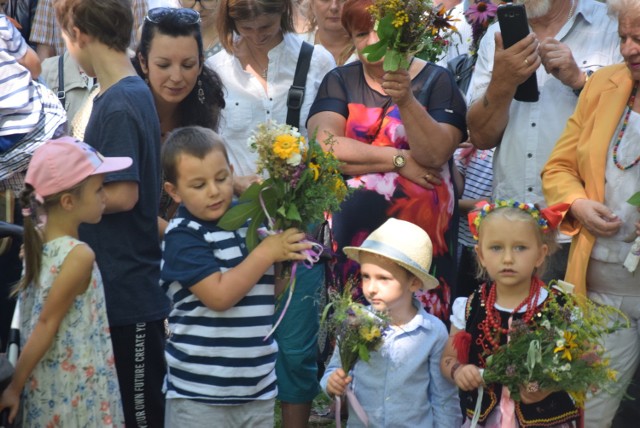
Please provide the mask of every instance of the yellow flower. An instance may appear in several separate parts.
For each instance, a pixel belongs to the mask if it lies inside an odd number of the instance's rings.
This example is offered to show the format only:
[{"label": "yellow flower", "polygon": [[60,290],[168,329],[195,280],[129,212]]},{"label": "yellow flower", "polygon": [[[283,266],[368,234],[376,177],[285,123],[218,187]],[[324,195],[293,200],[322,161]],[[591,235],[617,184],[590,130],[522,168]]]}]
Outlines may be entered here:
[{"label": "yellow flower", "polygon": [[336,195],[338,195],[339,199],[344,199],[344,198],[347,194],[347,189],[344,182],[341,178],[336,178],[334,184],[334,191]]},{"label": "yellow flower", "polygon": [[273,151],[276,155],[282,159],[288,159],[292,154],[301,152],[300,150],[297,138],[291,135],[285,134],[277,136],[273,145]]},{"label": "yellow flower", "polygon": [[374,340],[379,337],[380,337],[380,331],[376,326],[366,327],[367,326],[360,328],[360,334],[365,341],[370,342]]},{"label": "yellow flower", "polygon": [[560,344],[554,348],[554,353],[562,352],[561,358],[566,359],[570,361],[572,360],[571,349],[577,348],[579,346],[575,343],[576,335],[570,332],[565,331],[563,335],[564,339],[563,343]]},{"label": "yellow flower", "polygon": [[578,407],[583,407],[584,403],[586,399],[586,395],[585,391],[572,391],[568,393],[570,394],[570,395],[574,400],[575,402]]},{"label": "yellow flower", "polygon": [[612,381],[616,381],[617,377],[617,371],[612,369],[607,369],[607,375],[608,379]]},{"label": "yellow flower", "polygon": [[409,18],[407,13],[403,10],[400,10],[396,12],[394,20],[392,21],[392,25],[396,28],[397,28],[401,27],[404,23],[408,23],[409,22]]},{"label": "yellow flower", "polygon": [[320,172],[319,165],[315,163],[310,163],[309,165],[309,169],[312,170],[313,174],[313,177],[314,181],[317,181],[319,177]]}]

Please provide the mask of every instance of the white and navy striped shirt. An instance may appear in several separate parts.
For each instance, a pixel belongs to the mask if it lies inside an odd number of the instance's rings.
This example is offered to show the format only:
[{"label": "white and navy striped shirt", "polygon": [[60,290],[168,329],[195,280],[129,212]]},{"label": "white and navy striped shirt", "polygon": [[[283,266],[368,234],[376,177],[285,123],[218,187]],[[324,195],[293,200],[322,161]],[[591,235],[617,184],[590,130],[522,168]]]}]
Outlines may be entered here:
[{"label": "white and navy striped shirt", "polygon": [[41,98],[32,82],[30,71],[17,62],[26,54],[28,46],[20,33],[4,14],[0,14],[0,135],[26,134],[32,130],[38,122],[42,108]]},{"label": "white and navy striped shirt", "polygon": [[241,404],[250,401],[275,398],[277,392],[276,383],[275,364],[278,348],[273,338],[263,340],[272,327],[274,308],[274,272],[272,266],[249,293],[233,307],[225,311],[215,311],[207,307],[188,289],[216,271],[224,272],[236,266],[244,260],[248,254],[245,243],[246,227],[230,232],[218,228],[214,222],[208,222],[197,219],[181,206],[175,219],[171,220],[165,234],[161,272],[161,284],[173,304],[169,319],[171,335],[167,341],[165,354],[168,366],[166,399],[184,398],[217,405]]},{"label": "white and navy striped shirt", "polygon": [[[460,156],[464,149],[458,148],[454,154],[454,160],[456,166],[465,179],[464,188],[461,199],[478,199],[491,198],[492,192],[493,174],[492,161],[495,148],[484,150],[475,150],[469,159],[463,161]],[[467,219],[463,218],[459,223],[458,239],[461,244],[467,247],[473,247],[476,243],[471,233]]]}]

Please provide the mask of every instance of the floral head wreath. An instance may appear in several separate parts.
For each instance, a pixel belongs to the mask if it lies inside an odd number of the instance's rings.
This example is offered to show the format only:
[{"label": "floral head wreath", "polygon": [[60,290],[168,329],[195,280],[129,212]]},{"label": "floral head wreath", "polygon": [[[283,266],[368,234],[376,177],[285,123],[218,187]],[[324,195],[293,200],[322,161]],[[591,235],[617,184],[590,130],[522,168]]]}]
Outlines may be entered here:
[{"label": "floral head wreath", "polygon": [[500,208],[516,208],[528,213],[535,219],[542,232],[546,233],[557,228],[563,217],[565,212],[569,209],[570,205],[565,203],[560,203],[540,210],[534,204],[518,202],[513,200],[495,200],[493,204],[483,201],[476,204],[476,209],[468,214],[469,227],[475,240],[478,240],[478,232],[480,223],[490,212]]}]

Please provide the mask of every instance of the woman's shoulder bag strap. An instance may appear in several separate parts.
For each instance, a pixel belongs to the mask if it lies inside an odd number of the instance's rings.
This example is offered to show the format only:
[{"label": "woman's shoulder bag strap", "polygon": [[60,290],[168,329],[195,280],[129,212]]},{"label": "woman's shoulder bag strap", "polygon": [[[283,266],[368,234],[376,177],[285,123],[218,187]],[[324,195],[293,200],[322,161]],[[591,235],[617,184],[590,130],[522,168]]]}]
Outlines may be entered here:
[{"label": "woman's shoulder bag strap", "polygon": [[306,81],[314,46],[306,42],[303,42],[300,51],[297,63],[293,81],[288,93],[287,104],[288,109],[286,123],[291,126],[299,128],[300,116],[301,108],[304,100]]}]

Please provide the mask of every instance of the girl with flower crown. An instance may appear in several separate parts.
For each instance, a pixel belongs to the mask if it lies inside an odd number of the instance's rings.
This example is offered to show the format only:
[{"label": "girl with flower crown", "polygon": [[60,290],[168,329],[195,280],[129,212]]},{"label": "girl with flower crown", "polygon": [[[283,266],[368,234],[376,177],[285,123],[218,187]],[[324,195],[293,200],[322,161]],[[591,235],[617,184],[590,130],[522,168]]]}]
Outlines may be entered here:
[{"label": "girl with flower crown", "polygon": [[472,212],[469,216],[470,229],[477,240],[476,251],[480,273],[488,275],[490,279],[469,296],[456,299],[452,309],[450,337],[443,353],[441,368],[443,375],[460,389],[461,404],[466,418],[463,427],[470,426],[475,414],[479,387],[485,387],[477,420],[484,427],[572,427],[579,416],[579,409],[565,391],[541,390],[532,384],[520,386],[520,402],[514,402],[510,397],[511,391],[499,384],[484,385],[482,375],[487,359],[500,346],[508,341],[512,321],[519,320],[530,325],[540,321],[540,310],[546,303],[550,293],[539,278],[547,256],[553,251],[555,244],[555,227],[560,218],[553,207],[540,211],[532,205],[509,201],[497,201],[492,204],[485,203],[479,211]]}]

